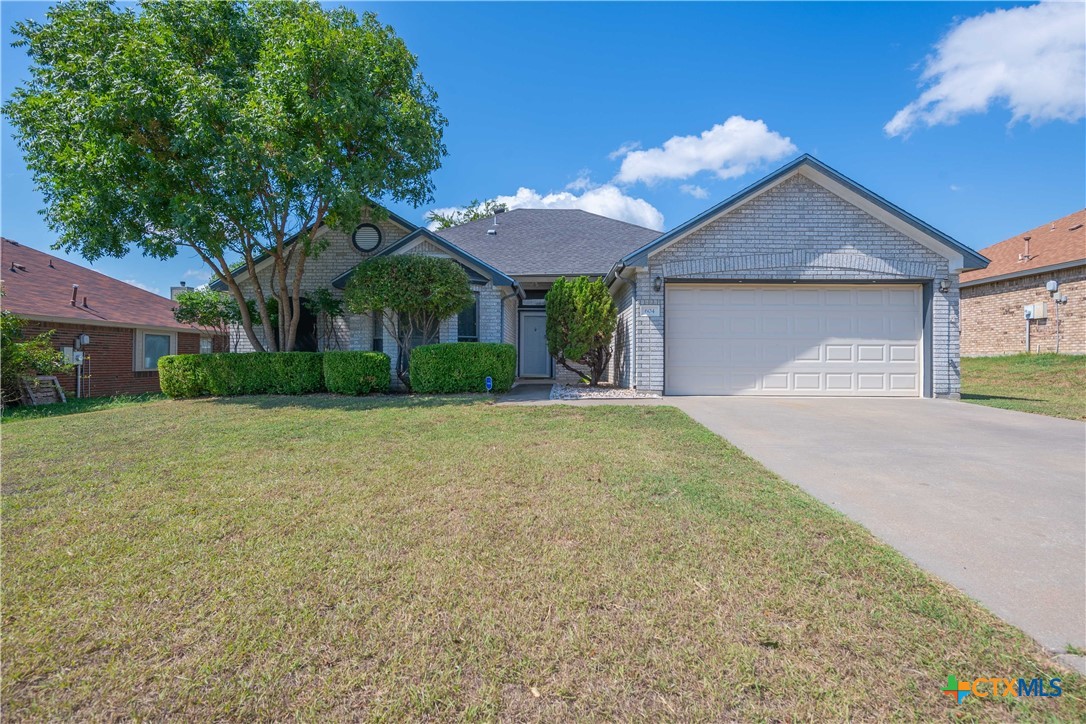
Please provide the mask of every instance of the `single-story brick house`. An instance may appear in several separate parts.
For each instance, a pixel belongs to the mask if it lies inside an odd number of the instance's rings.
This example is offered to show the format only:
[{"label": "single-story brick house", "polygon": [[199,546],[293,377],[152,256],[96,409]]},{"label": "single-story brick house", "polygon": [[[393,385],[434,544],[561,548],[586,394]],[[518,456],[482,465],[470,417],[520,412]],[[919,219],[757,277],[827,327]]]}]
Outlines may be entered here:
[{"label": "single-story brick house", "polygon": [[[992,262],[987,268],[963,273],[961,277],[962,316],[961,333],[961,353],[965,356],[987,356],[1031,352],[1053,352],[1086,354],[1086,209],[1017,235],[981,250]],[[1058,285],[1055,296],[1046,287],[1053,280]],[[1026,307],[1031,307],[1031,319],[1026,319]],[[1064,297],[1066,302],[1056,303],[1053,299]]]},{"label": "single-story brick house", "polygon": [[83,359],[70,374],[57,376],[69,396],[106,396],[160,391],[157,364],[159,357],[169,354],[210,352],[214,341],[214,336],[200,328],[179,323],[173,317],[174,303],[170,300],[97,272],[8,239],[0,241],[0,282],[4,291],[0,303],[4,309],[28,321],[23,333],[29,337],[53,329],[52,344],[73,360]]},{"label": "single-story brick house", "polygon": [[[440,327],[439,341],[507,342],[517,346],[519,378],[562,381],[569,373],[555,366],[546,349],[543,298],[555,277],[581,275],[604,277],[621,311],[610,381],[617,385],[668,394],[923,396],[958,395],[958,274],[985,266],[988,260],[806,154],[702,214],[665,233],[574,210],[514,210],[435,233],[394,215],[379,221],[364,219],[351,235],[324,228],[329,243],[320,256],[307,262],[301,293],[320,287],[341,290],[358,262],[373,255],[415,253],[454,258],[468,270],[478,302]],[[345,348],[397,352],[381,326],[367,315],[349,315],[337,322]]]}]

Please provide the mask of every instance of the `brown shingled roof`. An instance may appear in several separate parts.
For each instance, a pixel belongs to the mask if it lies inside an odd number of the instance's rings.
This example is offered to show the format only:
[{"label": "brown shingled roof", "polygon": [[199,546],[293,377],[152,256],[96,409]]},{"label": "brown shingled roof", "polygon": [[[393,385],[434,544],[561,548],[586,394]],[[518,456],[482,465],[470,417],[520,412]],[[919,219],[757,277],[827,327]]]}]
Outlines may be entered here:
[{"label": "brown shingled roof", "polygon": [[[1044,224],[1036,228],[1016,235],[1004,241],[980,250],[981,254],[991,260],[986,269],[962,273],[960,279],[962,283],[974,282],[995,277],[1005,277],[1080,260],[1086,265],[1086,210],[1081,210],[1055,221]],[[1022,259],[1026,249],[1024,237],[1030,236],[1028,259]]]},{"label": "brown shingled roof", "polygon": [[[22,317],[73,320],[91,324],[137,327],[171,328],[181,331],[200,331],[199,327],[178,323],[171,312],[176,305],[173,301],[92,270],[4,238],[0,242],[0,279],[4,291],[0,303],[4,309]],[[73,283],[78,285],[77,304],[72,306]],[[82,306],[86,297],[87,307]]]}]

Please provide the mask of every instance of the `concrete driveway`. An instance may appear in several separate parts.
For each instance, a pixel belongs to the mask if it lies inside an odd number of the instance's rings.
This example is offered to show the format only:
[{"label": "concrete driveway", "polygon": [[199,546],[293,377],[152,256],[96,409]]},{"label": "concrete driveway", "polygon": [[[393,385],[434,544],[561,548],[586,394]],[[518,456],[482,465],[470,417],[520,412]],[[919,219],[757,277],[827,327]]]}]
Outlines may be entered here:
[{"label": "concrete driveway", "polygon": [[[669,397],[663,402],[675,405],[788,480],[857,521],[924,568],[959,588],[1054,652],[1063,652],[1069,644],[1086,649],[1086,423],[942,400],[757,398],[741,397]],[[1060,657],[1075,668],[1086,670],[1082,657]]]}]

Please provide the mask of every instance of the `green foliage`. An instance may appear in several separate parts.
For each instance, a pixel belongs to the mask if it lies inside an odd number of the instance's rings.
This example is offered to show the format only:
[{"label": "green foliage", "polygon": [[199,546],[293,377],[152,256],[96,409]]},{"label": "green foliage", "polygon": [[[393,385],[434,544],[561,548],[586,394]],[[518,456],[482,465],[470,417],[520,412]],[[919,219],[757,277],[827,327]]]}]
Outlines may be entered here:
[{"label": "green foliage", "polygon": [[52,330],[25,340],[23,331],[26,321],[9,312],[0,310],[0,382],[2,386],[0,404],[7,405],[18,401],[20,397],[19,387],[23,380],[35,375],[54,375],[69,371],[72,366],[64,362],[63,354],[51,345]]},{"label": "green foliage", "polygon": [[546,335],[549,350],[559,364],[578,374],[583,373],[572,366],[570,362],[588,366],[591,384],[597,386],[611,359],[611,345],[617,322],[617,309],[604,282],[599,279],[593,280],[583,276],[576,279],[557,278],[546,296]]},{"label": "green foliage", "polygon": [[335,324],[335,320],[343,315],[343,301],[326,288],[317,288],[306,293],[303,305],[316,317],[317,325],[317,333],[321,343],[321,349],[327,350],[340,348],[341,344]]},{"label": "green foliage", "polygon": [[385,327],[396,340],[398,349],[397,375],[408,389],[412,389],[410,360],[412,348],[437,341],[440,322],[456,314],[473,303],[474,299],[467,274],[461,266],[451,259],[423,255],[405,254],[394,256],[380,256],[367,259],[356,267],[345,292],[345,304],[350,311],[360,314],[370,313],[380,316]]},{"label": "green foliage", "polygon": [[363,351],[331,351],[323,353],[323,371],[325,388],[330,392],[347,395],[358,395],[374,392],[386,392],[390,385],[390,358],[383,353]]},{"label": "green foliage", "polygon": [[174,355],[160,358],[158,367],[160,386],[164,394],[172,398],[266,394],[299,395],[323,390],[322,353],[286,352],[282,353],[258,353],[236,354],[231,353]]},{"label": "green foliage", "polygon": [[487,218],[506,211],[508,205],[492,200],[488,200],[481,202],[477,199],[473,200],[461,208],[442,213],[435,210],[429,211],[426,215],[427,221],[434,223],[438,230],[449,228],[473,221]]},{"label": "green foliage", "polygon": [[240,338],[237,328],[241,321],[241,314],[237,301],[230,294],[205,288],[187,290],[179,293],[175,299],[174,318],[180,323],[191,324],[213,330],[222,337],[229,340],[230,348],[235,351]]},{"label": "green foliage", "polygon": [[[111,2],[61,2],[48,10],[46,22],[17,22],[12,33],[30,57],[30,79],[16,88],[3,108],[46,203],[45,216],[62,249],[79,251],[85,258],[118,257],[133,249],[163,260],[191,248],[243,304],[231,267],[238,259],[246,265],[262,254],[272,260],[269,276],[249,280],[270,349],[277,349],[275,329],[264,313],[265,298],[280,299],[279,338],[291,349],[300,302],[298,281],[308,257],[320,253],[325,242],[315,234],[323,223],[347,231],[367,212],[380,217],[371,200],[379,198],[419,205],[432,200],[432,176],[445,152],[442,137],[447,121],[440,112],[434,90],[421,78],[415,57],[390,26],[380,24],[375,15],[311,2],[246,2],[144,2],[137,8],[120,8]],[[247,335],[256,349],[263,349],[247,313],[242,316]]]},{"label": "green foliage", "polygon": [[485,377],[492,377],[493,391],[498,393],[508,391],[514,383],[516,366],[516,349],[510,344],[465,342],[429,345],[417,348],[412,355],[410,374],[414,391],[424,393],[486,392]]}]

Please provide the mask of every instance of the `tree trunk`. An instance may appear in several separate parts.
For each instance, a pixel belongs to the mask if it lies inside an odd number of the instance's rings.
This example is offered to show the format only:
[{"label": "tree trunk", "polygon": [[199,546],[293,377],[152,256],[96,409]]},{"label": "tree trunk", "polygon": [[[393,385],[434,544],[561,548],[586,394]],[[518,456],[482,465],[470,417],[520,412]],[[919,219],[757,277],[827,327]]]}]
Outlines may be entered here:
[{"label": "tree trunk", "polygon": [[[266,351],[264,346],[256,336],[253,329],[252,320],[244,295],[231,274],[227,278],[223,279],[227,285],[239,306],[239,310],[243,331],[255,351],[261,352]],[[235,342],[235,352],[237,347],[237,342]]]}]

